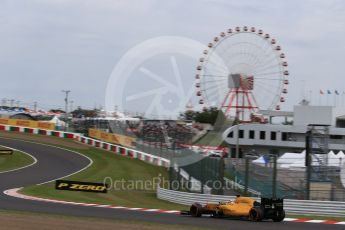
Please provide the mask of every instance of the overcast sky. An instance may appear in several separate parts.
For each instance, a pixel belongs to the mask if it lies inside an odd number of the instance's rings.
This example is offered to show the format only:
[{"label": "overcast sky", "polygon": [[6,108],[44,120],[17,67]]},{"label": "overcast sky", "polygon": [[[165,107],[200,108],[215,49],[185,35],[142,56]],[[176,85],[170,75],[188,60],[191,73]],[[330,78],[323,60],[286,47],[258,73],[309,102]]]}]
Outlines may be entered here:
[{"label": "overcast sky", "polygon": [[[166,35],[186,37],[206,44],[222,31],[233,27],[246,25],[261,28],[276,38],[286,54],[289,67],[291,82],[284,109],[289,109],[300,100],[304,93],[308,98],[312,90],[312,102],[319,103],[319,89],[345,91],[344,61],[345,49],[345,1],[321,0],[317,1],[297,0],[282,1],[248,0],[235,1],[227,0],[180,0],[167,1],[157,0],[28,0],[0,0],[0,98],[16,99],[25,105],[32,105],[35,100],[45,109],[58,107],[63,108],[64,104],[62,89],[72,90],[71,98],[76,106],[91,108],[105,104],[105,92],[108,80],[115,66],[127,51],[148,39]],[[196,63],[181,60],[177,60],[182,79],[193,79]],[[157,72],[161,70],[160,60],[149,64],[151,72]],[[136,91],[141,89],[137,86],[133,86]]]}]

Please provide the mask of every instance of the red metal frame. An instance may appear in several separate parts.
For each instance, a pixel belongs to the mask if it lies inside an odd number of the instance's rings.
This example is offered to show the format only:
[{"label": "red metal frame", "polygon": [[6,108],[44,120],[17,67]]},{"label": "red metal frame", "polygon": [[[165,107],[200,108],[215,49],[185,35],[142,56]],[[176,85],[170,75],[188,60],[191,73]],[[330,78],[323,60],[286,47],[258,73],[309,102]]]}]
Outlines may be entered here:
[{"label": "red metal frame", "polygon": [[[252,92],[252,90],[244,90],[240,88],[234,88],[229,90],[229,91],[226,95],[221,105],[221,109],[225,110],[225,116],[229,117],[235,113],[235,115],[239,120],[239,121],[243,123],[252,121],[250,119],[252,113],[258,112],[258,107],[256,101]],[[241,101],[238,99],[242,98],[242,100]]]}]

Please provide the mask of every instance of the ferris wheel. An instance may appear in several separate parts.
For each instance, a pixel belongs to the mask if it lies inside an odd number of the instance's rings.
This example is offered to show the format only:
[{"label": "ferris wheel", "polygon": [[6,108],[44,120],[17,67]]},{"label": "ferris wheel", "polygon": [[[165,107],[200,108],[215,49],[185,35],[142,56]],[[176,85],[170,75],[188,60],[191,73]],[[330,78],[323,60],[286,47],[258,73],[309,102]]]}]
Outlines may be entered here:
[{"label": "ferris wheel", "polygon": [[197,67],[196,80],[197,96],[200,97],[199,103],[207,106],[219,106],[227,117],[237,118],[240,122],[248,122],[253,120],[253,115],[257,115],[260,110],[281,110],[281,103],[285,102],[285,96],[288,92],[287,87],[289,83],[288,77],[289,73],[287,69],[288,64],[285,60],[285,56],[280,45],[268,34],[253,27],[238,27],[222,32],[208,44],[208,49],[204,50]]}]

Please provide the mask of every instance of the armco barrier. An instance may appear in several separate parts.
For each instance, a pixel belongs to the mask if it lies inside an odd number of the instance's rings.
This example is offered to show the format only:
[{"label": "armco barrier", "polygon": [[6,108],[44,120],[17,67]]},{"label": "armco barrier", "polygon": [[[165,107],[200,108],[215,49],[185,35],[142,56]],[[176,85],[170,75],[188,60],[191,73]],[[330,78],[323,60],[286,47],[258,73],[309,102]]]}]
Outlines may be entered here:
[{"label": "armco barrier", "polygon": [[169,167],[170,163],[171,162],[167,159],[150,154],[144,152],[129,148],[109,143],[98,140],[91,138],[85,137],[80,135],[76,138],[79,142],[93,146],[99,148],[120,154],[126,156],[137,159],[156,165],[160,166]]},{"label": "armco barrier", "polygon": [[14,126],[4,125],[0,125],[0,130],[17,132],[35,134],[39,135],[52,136],[63,138],[73,139],[83,143],[89,145],[106,150],[129,157],[134,158],[156,165],[160,166],[169,167],[170,161],[167,159],[150,154],[133,149],[117,145],[86,137],[80,135],[82,134],[59,131],[49,130],[34,128]]},{"label": "armco barrier", "polygon": [[36,128],[25,127],[17,126],[4,125],[0,125],[0,130],[7,131],[21,132],[22,133],[36,134],[48,136],[54,136],[62,138],[65,138],[74,139],[78,136],[80,136],[80,134],[68,132],[63,132],[59,131],[51,130]]},{"label": "armco barrier", "polygon": [[[308,200],[296,200],[284,199],[284,208],[287,214],[297,214],[321,216],[345,217],[345,202],[320,201]],[[157,188],[157,198],[179,204],[188,205],[188,206],[195,202],[199,203],[204,204],[208,202],[213,202],[217,203],[222,201],[224,202],[234,200],[236,196],[225,196],[205,194],[190,193],[170,190],[161,188]],[[259,198],[253,198],[255,199],[259,201]]]},{"label": "armco barrier", "polygon": [[[84,137],[81,134],[33,128],[14,126],[0,125],[0,130],[11,131],[58,137],[65,138],[74,139],[86,144],[123,155],[145,161],[157,165],[169,167],[170,161],[164,158],[121,146],[116,145],[100,141],[95,139]],[[302,214],[341,217],[345,217],[345,202],[318,201],[302,200],[292,200],[286,199],[284,202],[285,209],[288,214]],[[224,196],[205,194],[190,193],[175,191],[159,188],[157,189],[157,198],[179,204],[190,205],[195,202],[198,202],[204,204],[208,202],[213,202],[228,201],[236,198],[233,196]]]}]

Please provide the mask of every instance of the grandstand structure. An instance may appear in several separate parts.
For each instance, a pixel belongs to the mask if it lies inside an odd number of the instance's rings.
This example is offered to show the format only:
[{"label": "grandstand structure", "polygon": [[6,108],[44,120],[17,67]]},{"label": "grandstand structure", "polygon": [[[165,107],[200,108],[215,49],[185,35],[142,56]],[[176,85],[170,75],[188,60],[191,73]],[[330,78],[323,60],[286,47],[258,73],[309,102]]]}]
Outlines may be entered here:
[{"label": "grandstand structure", "polygon": [[[294,111],[291,114],[292,121],[285,124],[275,124],[269,123],[265,124],[255,123],[241,124],[228,128],[223,134],[223,138],[230,148],[233,156],[237,145],[240,146],[240,151],[243,156],[247,154],[255,152],[258,155],[264,155],[269,154],[273,148],[279,155],[281,155],[287,152],[302,152],[305,148],[305,138],[310,124],[328,126],[329,132],[328,148],[336,153],[342,150],[345,150],[345,113],[344,108],[338,108],[330,106],[321,106],[299,105],[294,107]],[[316,148],[321,146],[313,146]]]},{"label": "grandstand structure", "polygon": [[[341,108],[326,106],[312,106],[304,104],[294,107],[294,112],[283,114],[293,119],[288,122],[277,124],[270,123],[264,124],[255,123],[241,124],[228,128],[223,134],[223,138],[229,146],[231,156],[236,157],[238,152],[241,159],[228,161],[226,166],[227,174],[247,183],[250,188],[260,192],[264,195],[272,195],[283,196],[293,199],[308,199],[345,201],[345,185],[341,181],[341,171],[345,164],[345,111]],[[270,121],[276,114],[271,113]]]}]

